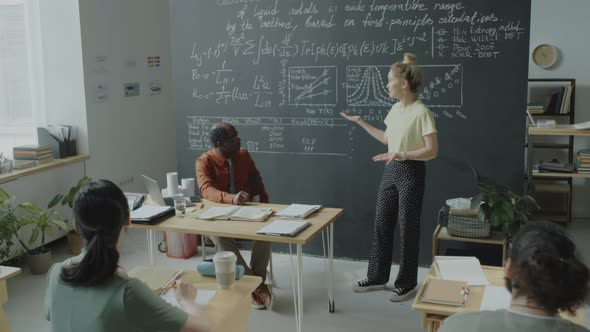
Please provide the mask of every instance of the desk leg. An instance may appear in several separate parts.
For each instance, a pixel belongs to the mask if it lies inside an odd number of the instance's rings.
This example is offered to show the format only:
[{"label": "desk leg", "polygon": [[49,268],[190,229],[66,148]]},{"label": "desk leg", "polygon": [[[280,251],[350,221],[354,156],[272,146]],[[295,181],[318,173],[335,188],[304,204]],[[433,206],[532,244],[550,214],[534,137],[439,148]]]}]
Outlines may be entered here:
[{"label": "desk leg", "polygon": [[150,265],[154,265],[154,258],[153,247],[154,249],[153,243],[154,239],[153,238],[153,230],[149,229],[147,232],[147,240],[149,259],[149,263]]},{"label": "desk leg", "polygon": [[302,255],[302,244],[297,244],[297,271],[298,305],[298,310],[299,314],[297,318],[299,321],[297,325],[298,327],[298,332],[302,332],[302,325],[303,303],[303,287],[302,276],[303,272]]},{"label": "desk leg", "polygon": [[334,275],[333,270],[333,243],[334,239],[333,234],[333,230],[334,224],[330,223],[329,227],[329,231],[328,242],[329,243],[328,250],[329,259],[328,266],[328,275],[329,273],[328,280],[329,280],[328,285],[329,309],[330,314],[335,312],[333,292],[333,279]]},{"label": "desk leg", "polygon": [[302,245],[297,243],[297,263],[294,269],[293,263],[293,259],[292,246],[293,245],[289,244],[290,258],[291,264],[292,282],[293,290],[294,308],[296,324],[296,331],[298,332],[302,331],[301,325],[302,321],[302,308],[303,310],[302,301]]}]

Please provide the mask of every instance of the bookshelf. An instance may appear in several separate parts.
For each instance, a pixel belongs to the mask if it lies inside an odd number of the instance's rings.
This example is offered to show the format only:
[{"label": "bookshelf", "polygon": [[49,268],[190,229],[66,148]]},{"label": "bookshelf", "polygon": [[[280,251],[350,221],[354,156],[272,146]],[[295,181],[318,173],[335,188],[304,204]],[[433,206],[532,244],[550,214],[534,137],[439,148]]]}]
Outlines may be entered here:
[{"label": "bookshelf", "polygon": [[[527,179],[535,184],[535,191],[534,196],[542,209],[533,215],[533,218],[569,224],[571,222],[572,190],[573,178],[590,178],[590,174],[564,173],[541,173],[533,170],[535,161],[534,156],[553,156],[560,155],[558,159],[562,162],[573,163],[575,154],[574,147],[574,136],[590,136],[590,131],[577,130],[574,126],[575,120],[575,112],[576,80],[572,78],[529,78],[528,83],[528,104],[543,105],[543,113],[537,114],[532,114],[533,118],[553,119],[559,124],[554,128],[548,128],[528,127],[527,133],[526,158]],[[555,136],[563,136],[564,140],[557,142]],[[543,142],[536,142],[535,138],[543,140]],[[553,158],[541,158],[547,160]]]}]

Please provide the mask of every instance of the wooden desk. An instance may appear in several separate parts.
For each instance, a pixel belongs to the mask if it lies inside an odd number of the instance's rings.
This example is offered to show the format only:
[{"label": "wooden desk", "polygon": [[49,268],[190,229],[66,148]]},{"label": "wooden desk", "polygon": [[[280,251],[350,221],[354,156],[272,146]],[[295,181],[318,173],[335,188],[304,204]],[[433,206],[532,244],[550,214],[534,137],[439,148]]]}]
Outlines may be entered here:
[{"label": "wooden desk", "polygon": [[[188,270],[183,273],[182,280],[192,283],[200,290],[215,290],[216,294],[203,310],[212,323],[212,332],[224,332],[229,331],[248,332],[248,320],[251,309],[251,294],[261,281],[261,277],[249,276],[245,276],[235,282],[231,289],[226,290],[218,289],[215,277],[206,277],[201,275],[197,272]],[[152,266],[148,267],[139,267],[129,272],[129,275],[137,278],[146,281],[150,274],[154,274],[161,270],[175,271],[178,269],[155,267]]]},{"label": "wooden desk", "polygon": [[[278,218],[272,217],[264,222],[255,222],[216,220],[215,221],[198,219],[198,215],[213,206],[228,206],[203,200],[204,208],[200,209],[201,203],[197,203],[196,209],[188,209],[189,214],[182,218],[172,217],[156,225],[131,224],[129,228],[143,229],[148,231],[148,252],[150,256],[150,264],[153,264],[153,252],[154,248],[153,231],[172,231],[184,233],[211,235],[233,238],[282,243],[297,246],[296,254],[297,258],[295,271],[291,270],[293,278],[297,281],[294,286],[294,303],[297,332],[301,332],[303,306],[302,291],[303,284],[302,279],[303,264],[302,255],[302,246],[308,243],[321,232],[324,246],[327,250],[328,262],[327,266],[328,282],[329,311],[334,313],[333,284],[333,226],[337,218],[343,213],[343,209],[329,208],[324,208],[305,219],[312,224],[295,237],[286,237],[262,235],[255,234],[257,230]],[[289,205],[253,203],[249,205],[273,209],[277,211],[285,208]]]},{"label": "wooden desk", "polygon": [[8,299],[7,285],[6,280],[12,277],[21,273],[21,269],[13,267],[5,266],[0,266],[0,331],[5,332],[10,332],[11,330],[6,316],[3,307],[3,305],[7,303]]},{"label": "wooden desk", "polygon": [[[443,320],[449,316],[457,313],[473,311],[479,311],[481,306],[484,290],[484,286],[471,286],[467,302],[464,307],[457,307],[424,303],[420,301],[427,280],[435,277],[435,273],[432,265],[424,281],[421,285],[412,305],[412,309],[418,311],[422,312],[422,320],[423,328],[430,332],[434,332],[438,330],[442,324]],[[482,266],[484,273],[491,285],[498,286],[505,286],[504,275],[504,268],[500,267]],[[585,327],[586,325],[583,308],[576,311],[576,316],[572,316],[566,313],[561,313],[561,316]]]}]

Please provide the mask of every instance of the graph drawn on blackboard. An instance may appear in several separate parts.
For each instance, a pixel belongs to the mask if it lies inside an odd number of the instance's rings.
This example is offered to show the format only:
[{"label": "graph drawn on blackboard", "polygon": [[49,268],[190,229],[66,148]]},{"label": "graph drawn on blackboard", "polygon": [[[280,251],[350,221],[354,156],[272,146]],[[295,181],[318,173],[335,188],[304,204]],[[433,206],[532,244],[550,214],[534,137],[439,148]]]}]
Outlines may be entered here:
[{"label": "graph drawn on blackboard", "polygon": [[[381,66],[348,66],[346,73],[346,85],[347,105],[356,107],[374,106],[390,106],[398,100],[389,96],[389,92],[387,86],[388,81],[387,76],[391,68],[390,64]],[[422,83],[418,91],[418,97],[428,106],[432,108],[443,107],[461,107],[463,104],[463,67],[460,65],[421,65],[422,71]]]},{"label": "graph drawn on blackboard", "polygon": [[338,82],[336,66],[302,66],[300,67],[289,67],[288,81],[289,93],[288,97],[289,105],[314,106],[335,106],[338,99],[338,93],[337,86]]}]

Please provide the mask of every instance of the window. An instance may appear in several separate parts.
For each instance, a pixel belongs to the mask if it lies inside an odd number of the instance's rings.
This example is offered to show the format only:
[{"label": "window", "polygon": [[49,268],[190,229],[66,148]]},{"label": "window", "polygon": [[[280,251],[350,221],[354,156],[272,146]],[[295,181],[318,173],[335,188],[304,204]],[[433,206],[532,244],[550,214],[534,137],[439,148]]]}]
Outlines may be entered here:
[{"label": "window", "polygon": [[41,124],[42,106],[41,71],[40,22],[37,1],[29,0],[1,0],[0,5],[0,151],[10,156],[14,145],[31,144],[36,143],[36,127]]}]

